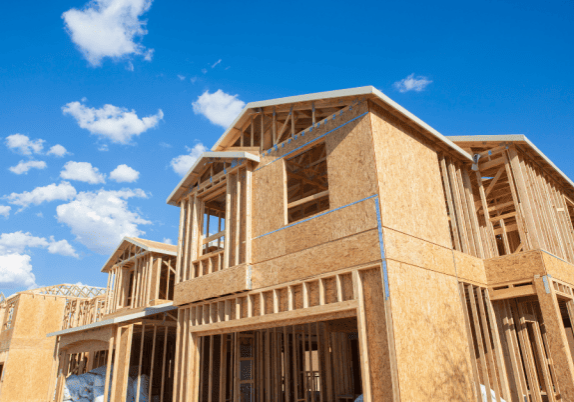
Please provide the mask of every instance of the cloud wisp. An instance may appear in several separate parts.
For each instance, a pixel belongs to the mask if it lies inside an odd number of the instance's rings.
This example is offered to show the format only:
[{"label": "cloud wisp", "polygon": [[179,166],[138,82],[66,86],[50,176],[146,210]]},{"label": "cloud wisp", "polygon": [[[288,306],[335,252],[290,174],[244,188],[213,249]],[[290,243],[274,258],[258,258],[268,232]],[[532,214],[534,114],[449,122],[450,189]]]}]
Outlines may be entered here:
[{"label": "cloud wisp", "polygon": [[3,197],[9,204],[20,206],[19,212],[27,208],[32,204],[39,205],[45,202],[49,202],[57,200],[66,201],[74,198],[77,194],[76,189],[68,182],[64,181],[58,184],[54,183],[43,187],[37,187],[33,190],[29,192],[25,191],[21,193],[12,193],[9,195]]},{"label": "cloud wisp", "polygon": [[31,140],[28,136],[21,134],[17,133],[6,137],[5,142],[6,146],[11,150],[16,153],[24,155],[40,154],[43,149],[43,144],[45,141],[41,139]]},{"label": "cloud wisp", "polygon": [[129,58],[134,55],[142,56],[146,61],[151,61],[154,49],[147,49],[140,43],[143,36],[147,34],[146,21],[140,18],[151,8],[152,0],[91,0],[80,10],[73,8],[63,13],[62,17],[71,39],[89,63],[95,67],[100,66],[103,59],[108,58],[116,60]]},{"label": "cloud wisp", "polygon": [[170,164],[175,173],[181,176],[184,176],[196,161],[202,153],[207,151],[207,149],[202,143],[198,143],[192,148],[186,147],[188,154],[181,155],[176,157],[171,160]]},{"label": "cloud wisp", "polygon": [[27,174],[30,169],[37,169],[41,170],[46,168],[47,166],[46,162],[42,161],[38,161],[34,160],[26,161],[21,160],[16,166],[9,167],[9,170],[14,173],[19,175],[22,174]]},{"label": "cloud wisp", "polygon": [[127,144],[131,142],[133,136],[138,136],[147,130],[157,126],[164,116],[163,112],[160,108],[157,114],[141,118],[139,118],[135,110],[129,110],[125,108],[107,104],[98,109],[89,107],[82,103],[76,101],[69,103],[62,107],[64,115],[68,114],[74,117],[80,127],[86,129],[91,133],[107,139],[114,143]]},{"label": "cloud wisp", "polygon": [[139,177],[140,173],[134,169],[130,167],[125,164],[121,164],[116,167],[110,174],[110,179],[115,181],[119,183],[122,182],[126,182],[131,183],[137,181]]},{"label": "cloud wisp", "polygon": [[403,93],[411,91],[420,92],[424,90],[429,84],[434,82],[426,77],[420,76],[415,77],[414,73],[401,80],[394,83],[393,85],[399,92]]},{"label": "cloud wisp", "polygon": [[105,183],[105,175],[99,172],[99,169],[93,166],[88,162],[82,162],[68,161],[64,166],[63,170],[60,173],[60,177],[67,180],[72,180],[84,182],[88,183],[93,184]]},{"label": "cloud wisp", "polygon": [[239,114],[245,105],[245,102],[237,99],[238,95],[232,95],[225,93],[220,89],[213,93],[209,93],[209,91],[205,91],[196,101],[192,103],[194,113],[205,116],[212,124],[218,125],[224,128],[227,128]]},{"label": "cloud wisp", "polygon": [[147,198],[147,194],[142,189],[125,189],[118,191],[101,190],[93,192],[80,192],[74,200],[66,204],[59,205],[56,209],[58,222],[62,223],[68,226],[76,237],[76,240],[98,254],[109,254],[115,249],[124,236],[139,236],[145,234],[138,225],[147,225],[153,223],[140,216],[140,214],[129,209],[128,198]]}]

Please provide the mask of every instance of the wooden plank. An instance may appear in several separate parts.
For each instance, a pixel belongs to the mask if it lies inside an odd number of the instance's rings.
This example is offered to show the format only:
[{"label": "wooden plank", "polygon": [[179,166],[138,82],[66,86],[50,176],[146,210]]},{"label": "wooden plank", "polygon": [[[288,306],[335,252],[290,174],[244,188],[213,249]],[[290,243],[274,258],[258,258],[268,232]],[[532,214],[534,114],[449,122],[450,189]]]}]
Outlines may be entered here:
[{"label": "wooden plank", "polygon": [[[502,376],[504,376],[505,371],[500,370],[498,372],[498,376],[497,375],[496,365],[494,356],[495,352],[491,342],[491,336],[485,310],[485,303],[482,291],[483,289],[479,287],[477,290],[478,304],[485,342],[485,352],[489,363],[489,367],[492,381],[493,384],[497,402],[500,402],[501,398],[501,391],[498,380],[503,381],[496,377]],[[490,390],[487,388],[487,395]]]},{"label": "wooden plank", "polygon": [[182,275],[182,267],[183,245],[184,237],[183,239],[184,229],[184,224],[183,226],[184,221],[185,209],[185,201],[181,199],[180,206],[180,219],[179,224],[178,247],[176,269],[177,273],[176,278],[176,283],[180,282]]},{"label": "wooden plank", "polygon": [[329,190],[325,190],[325,191],[320,192],[296,201],[292,202],[288,204],[288,209],[290,209],[309,202],[312,201],[323,198],[329,195]]},{"label": "wooden plank", "polygon": [[478,346],[480,363],[481,363],[482,375],[483,375],[482,379],[483,385],[486,387],[487,395],[491,388],[486,356],[478,315],[478,312],[476,304],[474,289],[474,285],[470,285],[467,287],[471,306],[472,316],[475,331],[474,332]]},{"label": "wooden plank", "polygon": [[465,323],[468,342],[470,349],[471,367],[475,381],[474,382],[475,389],[474,390],[475,397],[478,401],[482,401],[480,385],[480,380],[478,372],[477,363],[476,357],[474,351],[474,344],[473,337],[470,324],[470,318],[469,318],[472,314],[472,312],[468,310],[468,306],[466,302],[466,287],[471,285],[467,285],[463,283],[459,283],[459,290],[460,294],[461,302],[463,306],[463,312]]},{"label": "wooden plank", "polygon": [[139,402],[140,400],[141,386],[142,364],[144,347],[145,335],[146,324],[142,324],[141,335],[140,346],[139,357],[138,366],[137,385],[135,402]]}]

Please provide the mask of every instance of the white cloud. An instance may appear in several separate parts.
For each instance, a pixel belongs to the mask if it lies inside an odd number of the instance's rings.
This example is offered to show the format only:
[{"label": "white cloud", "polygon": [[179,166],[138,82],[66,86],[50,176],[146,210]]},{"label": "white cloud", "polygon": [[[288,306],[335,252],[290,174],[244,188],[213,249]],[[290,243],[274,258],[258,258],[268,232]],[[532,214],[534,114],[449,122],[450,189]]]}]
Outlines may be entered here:
[{"label": "white cloud", "polygon": [[56,254],[78,258],[79,256],[71,245],[65,240],[56,241],[52,235],[48,241],[46,238],[33,236],[28,232],[19,231],[12,233],[2,233],[0,236],[0,287],[10,288],[19,287],[25,287],[29,289],[38,287],[35,282],[35,276],[32,271],[31,256],[26,253],[29,248],[40,248],[47,249],[49,253]]},{"label": "white cloud", "polygon": [[139,213],[129,210],[127,199],[134,197],[147,198],[146,193],[140,189],[126,189],[119,191],[107,191],[102,189],[95,192],[80,192],[75,199],[69,203],[60,205],[56,208],[58,221],[69,226],[78,241],[93,251],[102,254],[112,253],[124,236],[139,236],[146,233],[137,226],[151,224],[151,222],[142,218]]},{"label": "white cloud", "polygon": [[9,170],[14,173],[19,175],[22,174],[27,174],[27,172],[31,169],[45,169],[47,166],[45,162],[43,161],[36,161],[32,160],[26,162],[22,160],[15,166],[9,167]]},{"label": "white cloud", "polygon": [[190,80],[194,85],[197,80],[198,78],[197,76],[193,76],[195,77],[190,78]]},{"label": "white cloud", "polygon": [[100,173],[98,168],[94,167],[88,162],[81,162],[69,161],[64,165],[64,169],[60,173],[60,175],[63,179],[80,181],[85,182],[92,184],[105,183],[105,175]]},{"label": "white cloud", "polygon": [[0,205],[0,215],[6,217],[6,218],[8,217],[10,213],[11,207],[9,206]]},{"label": "white cloud", "polygon": [[37,287],[35,280],[35,276],[32,272],[31,258],[29,255],[11,254],[6,255],[0,255],[0,287],[9,288],[24,287],[28,289],[32,289]]},{"label": "white cloud", "polygon": [[208,70],[204,68],[201,70],[203,74],[206,74]]},{"label": "white cloud", "polygon": [[47,155],[53,155],[58,157],[62,157],[67,154],[68,154],[68,150],[67,152],[66,148],[59,144],[52,146],[47,153]]},{"label": "white cloud", "polygon": [[401,80],[394,83],[393,85],[398,91],[402,93],[412,91],[420,92],[424,90],[426,86],[433,82],[426,77],[422,76],[414,77],[414,73]]},{"label": "white cloud", "polygon": [[172,146],[173,145],[164,142],[160,142],[159,145],[164,148],[171,148]]},{"label": "white cloud", "polygon": [[177,77],[182,81],[185,80],[186,77],[182,75],[179,75],[178,73]]},{"label": "white cloud", "polygon": [[73,247],[69,244],[67,240],[64,239],[59,241],[55,241],[53,235],[50,238],[50,243],[48,247],[48,251],[53,254],[59,254],[65,256],[70,256],[78,258],[78,256],[75,251]]},{"label": "white cloud", "polygon": [[153,49],[147,50],[139,41],[147,32],[145,28],[146,22],[139,19],[150,7],[153,0],[92,0],[85,5],[84,9],[80,10],[73,8],[62,14],[68,32],[72,40],[92,66],[99,66],[105,57],[109,57],[113,59],[118,59],[132,55],[141,55],[146,60],[151,60]]},{"label": "white cloud", "polygon": [[211,94],[207,91],[198,97],[197,101],[192,103],[193,109],[195,114],[202,114],[212,123],[227,128],[233,121],[241,111],[245,105],[245,103],[237,98],[238,95],[230,95],[219,89],[219,90]]},{"label": "white cloud", "polygon": [[27,232],[17,231],[19,232],[7,233],[2,233],[0,236],[0,255],[17,254],[24,254],[28,248],[41,248],[48,249],[49,252],[53,254],[58,254],[66,256],[78,257],[73,247],[64,239],[57,242],[52,235],[49,240],[43,237],[34,236]]},{"label": "white cloud", "polygon": [[36,188],[30,192],[16,193],[12,193],[9,195],[3,197],[11,204],[21,206],[20,211],[26,208],[32,204],[38,205],[44,202],[48,202],[56,200],[61,200],[66,201],[75,197],[76,195],[76,189],[68,182],[64,181],[57,185],[54,183],[47,186]]},{"label": "white cloud", "polygon": [[220,59],[212,65],[211,68],[215,68],[217,65],[221,63],[222,59]]},{"label": "white cloud", "polygon": [[202,153],[207,151],[207,149],[202,143],[198,143],[192,148],[186,147],[189,154],[177,156],[171,160],[170,164],[174,171],[181,176],[185,175]]},{"label": "white cloud", "polygon": [[139,172],[125,164],[120,165],[110,173],[110,179],[114,180],[117,182],[135,182],[139,177]]},{"label": "white cloud", "polygon": [[86,129],[92,133],[107,138],[115,143],[126,144],[130,142],[133,136],[137,136],[149,129],[155,127],[164,116],[163,112],[160,108],[156,114],[139,119],[134,109],[130,111],[128,109],[108,104],[99,109],[88,107],[80,102],[74,101],[69,103],[62,107],[63,113],[72,115],[77,121],[80,127]]},{"label": "white cloud", "polygon": [[30,155],[33,153],[40,154],[43,148],[43,144],[45,141],[41,139],[31,140],[28,136],[21,134],[16,133],[7,137],[5,142],[7,147],[13,151],[25,155]]},{"label": "white cloud", "polygon": [[173,243],[171,239],[169,238],[163,238],[163,242],[162,240],[163,243],[172,245]]}]

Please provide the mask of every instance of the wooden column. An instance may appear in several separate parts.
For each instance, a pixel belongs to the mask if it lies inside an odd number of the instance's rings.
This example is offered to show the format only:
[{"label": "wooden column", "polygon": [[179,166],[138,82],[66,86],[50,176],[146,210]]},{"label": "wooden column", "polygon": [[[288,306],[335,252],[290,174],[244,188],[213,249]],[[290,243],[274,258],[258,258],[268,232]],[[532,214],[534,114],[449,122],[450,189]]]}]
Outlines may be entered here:
[{"label": "wooden column", "polygon": [[114,374],[112,380],[112,393],[111,402],[122,402],[126,399],[129,371],[129,365],[131,354],[131,349],[133,333],[133,323],[127,326],[118,328],[116,342],[116,352],[114,366]]},{"label": "wooden column", "polygon": [[354,281],[355,291],[359,301],[358,316],[358,324],[361,366],[365,402],[390,402],[394,400],[393,396],[391,358],[387,336],[385,302],[383,292],[383,285],[380,271],[374,269],[355,273]]},{"label": "wooden column", "polygon": [[561,400],[566,401],[574,401],[574,366],[564,328],[561,314],[551,278],[546,276],[535,278],[534,282],[540,305],[546,330],[550,352],[554,364]]}]

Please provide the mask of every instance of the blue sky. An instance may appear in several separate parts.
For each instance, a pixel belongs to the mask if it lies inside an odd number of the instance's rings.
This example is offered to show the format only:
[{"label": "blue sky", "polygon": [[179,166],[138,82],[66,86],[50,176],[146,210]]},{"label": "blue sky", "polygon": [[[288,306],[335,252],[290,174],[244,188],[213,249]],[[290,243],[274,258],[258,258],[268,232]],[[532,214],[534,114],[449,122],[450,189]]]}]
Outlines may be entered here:
[{"label": "blue sky", "polygon": [[0,290],[7,295],[27,288],[68,282],[105,286],[107,277],[99,271],[124,234],[177,242],[178,209],[164,203],[197,153],[213,144],[245,102],[367,85],[376,87],[445,135],[525,134],[569,176],[574,177],[572,163],[574,113],[573,38],[574,3],[570,1],[440,2],[328,2],[252,3],[142,0],[56,1],[46,2],[11,2],[4,4],[0,25],[3,39],[0,61]]}]

